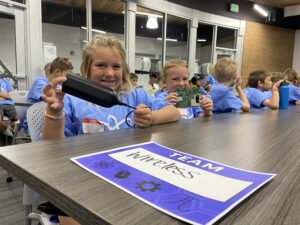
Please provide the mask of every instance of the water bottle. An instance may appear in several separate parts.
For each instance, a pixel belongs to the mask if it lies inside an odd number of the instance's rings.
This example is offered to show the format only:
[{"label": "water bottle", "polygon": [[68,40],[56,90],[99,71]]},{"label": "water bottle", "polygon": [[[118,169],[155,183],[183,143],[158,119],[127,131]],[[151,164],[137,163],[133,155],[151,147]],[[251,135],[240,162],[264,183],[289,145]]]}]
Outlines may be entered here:
[{"label": "water bottle", "polygon": [[279,105],[279,109],[288,109],[289,103],[289,89],[288,85],[290,85],[286,82],[282,82],[279,88],[279,98],[280,96]]}]

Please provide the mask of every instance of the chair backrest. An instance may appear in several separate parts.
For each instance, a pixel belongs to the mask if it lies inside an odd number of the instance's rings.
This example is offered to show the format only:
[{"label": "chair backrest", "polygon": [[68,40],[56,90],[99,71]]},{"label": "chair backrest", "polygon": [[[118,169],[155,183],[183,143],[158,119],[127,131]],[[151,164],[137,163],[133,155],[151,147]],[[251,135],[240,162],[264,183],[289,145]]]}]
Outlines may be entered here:
[{"label": "chair backrest", "polygon": [[[11,98],[14,103],[24,103],[28,102],[26,100],[28,92],[29,91],[21,91],[15,90],[11,92],[10,93]],[[18,116],[19,121],[20,119],[20,124],[22,124],[24,119],[26,115],[26,112],[28,108],[28,106],[15,106],[16,111]]]},{"label": "chair backrest", "polygon": [[44,119],[44,112],[47,106],[48,105],[44,102],[38,102],[29,107],[27,111],[27,118],[29,133],[32,141],[37,141],[41,135],[43,127]]}]

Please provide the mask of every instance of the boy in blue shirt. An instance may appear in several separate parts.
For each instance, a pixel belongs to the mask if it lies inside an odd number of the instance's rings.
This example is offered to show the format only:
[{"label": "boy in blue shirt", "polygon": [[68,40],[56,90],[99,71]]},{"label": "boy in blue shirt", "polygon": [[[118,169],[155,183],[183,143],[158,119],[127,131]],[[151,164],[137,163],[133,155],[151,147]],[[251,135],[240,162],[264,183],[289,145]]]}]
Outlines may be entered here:
[{"label": "boy in blue shirt", "polygon": [[[237,77],[237,63],[229,57],[225,57],[220,59],[219,59],[214,69],[215,76],[218,83],[213,85],[209,93],[213,101],[214,105],[213,109],[213,113],[217,113],[236,112],[242,110],[243,112],[247,112],[251,109],[247,98],[243,92],[241,88],[241,79]],[[239,96],[239,98],[234,94],[233,89],[235,88]]]},{"label": "boy in blue shirt", "polygon": [[267,108],[274,110],[278,109],[279,105],[279,97],[278,88],[282,81],[282,80],[279,81],[273,84],[271,80],[271,74],[268,72],[264,70],[259,70],[251,72],[248,78],[248,84],[247,82],[248,87],[244,89],[244,91],[247,97],[252,108],[265,109],[269,109]]},{"label": "boy in blue shirt", "polygon": [[202,87],[205,86],[204,77],[206,75],[202,74],[195,74],[194,77],[192,77],[191,81],[192,85],[193,85],[199,89],[202,94],[207,95],[207,91]]},{"label": "boy in blue shirt", "polygon": [[27,102],[32,103],[40,102],[44,87],[51,81],[55,78],[58,77],[65,76],[72,71],[73,67],[71,63],[69,62],[67,58],[64,58],[58,57],[51,62],[53,63],[48,63],[44,68],[46,76],[47,77],[40,77],[36,78],[28,93],[27,98]]},{"label": "boy in blue shirt", "polygon": [[[0,94],[0,133],[1,133],[8,136],[13,136],[12,130],[13,130],[14,123],[18,120],[17,114],[13,103],[10,96],[9,92],[13,91],[13,87],[9,81],[4,79],[0,79],[0,89],[1,87]],[[9,117],[7,118],[11,121],[11,125],[7,125],[3,122],[3,118],[4,116]]]}]

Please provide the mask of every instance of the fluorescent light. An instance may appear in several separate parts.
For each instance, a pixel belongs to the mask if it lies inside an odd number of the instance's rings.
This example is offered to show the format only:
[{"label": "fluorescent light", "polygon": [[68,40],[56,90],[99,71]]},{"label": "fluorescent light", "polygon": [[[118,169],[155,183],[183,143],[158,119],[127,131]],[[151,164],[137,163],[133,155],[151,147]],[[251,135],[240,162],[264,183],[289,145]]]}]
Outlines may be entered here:
[{"label": "fluorescent light", "polygon": [[157,17],[152,16],[148,16],[148,21],[147,19],[146,27],[150,29],[156,29],[158,28],[158,24]]},{"label": "fluorescent light", "polygon": [[142,12],[136,12],[136,14],[141,15],[149,16],[153,16],[159,18],[163,18],[163,16],[161,15],[154,14]]},{"label": "fluorescent light", "polygon": [[267,11],[260,6],[261,5],[255,4],[254,5],[254,9],[262,15],[262,16],[267,17],[268,15],[268,11]]},{"label": "fluorescent light", "polygon": [[197,42],[206,42],[206,39],[197,39]]},{"label": "fluorescent light", "polygon": [[[104,31],[96,29],[90,29],[94,32],[99,33],[106,34],[106,31]],[[87,28],[82,26],[81,29],[87,30]]]},{"label": "fluorescent light", "polygon": [[[176,39],[166,38],[166,41],[177,42],[179,40]],[[158,38],[156,39],[161,41],[162,39],[163,38]]]},{"label": "fluorescent light", "polygon": [[[149,16],[153,16],[159,18],[163,18],[163,16],[161,15],[149,13],[141,12],[136,12],[136,14],[140,15]],[[122,11],[123,14],[125,14],[125,11]]]}]

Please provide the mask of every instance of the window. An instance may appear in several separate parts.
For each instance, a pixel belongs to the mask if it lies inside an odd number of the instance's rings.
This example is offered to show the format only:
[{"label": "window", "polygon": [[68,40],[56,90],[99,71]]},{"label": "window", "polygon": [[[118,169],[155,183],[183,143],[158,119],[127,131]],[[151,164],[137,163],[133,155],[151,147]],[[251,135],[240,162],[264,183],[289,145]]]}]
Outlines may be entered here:
[{"label": "window", "polygon": [[194,72],[200,72],[198,68],[202,65],[207,63],[211,63],[212,62],[213,42],[213,31],[214,27],[212,25],[200,23],[198,24],[197,35],[196,54],[196,66],[195,64],[196,71]]},{"label": "window", "polygon": [[[57,56],[62,57],[68,57],[74,68],[73,71],[79,74],[80,70],[82,48],[83,44],[86,39],[86,31],[80,27],[86,27],[86,4],[85,0],[72,2],[68,1],[52,0],[53,1],[42,0],[42,35],[43,45],[49,47],[43,49],[44,57],[44,64],[48,63],[48,62],[53,60],[53,57]],[[52,50],[47,53],[47,49]]]},{"label": "window", "polygon": [[[1,29],[0,42],[0,50],[1,48],[0,55],[0,60],[5,64],[7,68],[11,73],[15,73],[17,72],[16,63],[16,49],[15,22],[15,17],[12,15],[0,12],[0,25]],[[1,66],[0,70],[0,74],[4,73],[6,71],[2,71]]]},{"label": "window", "polygon": [[236,47],[236,32],[237,30],[229,28],[221,27],[217,27],[217,36],[216,47],[227,48],[231,49],[235,49]]},{"label": "window", "polygon": [[189,21],[182,18],[176,17],[177,16],[168,15],[167,18],[167,25],[166,46],[166,61],[170,60],[171,59],[180,59],[186,61],[187,61],[188,57],[188,25]]},{"label": "window", "polygon": [[160,73],[161,69],[162,55],[162,51],[163,43],[162,45],[163,15],[156,11],[148,9],[141,7],[137,7],[136,18],[136,68],[137,73],[142,73],[146,74],[153,73]]},{"label": "window", "polygon": [[92,3],[92,33],[93,35],[97,33],[103,34],[108,33],[118,38],[123,42],[124,42],[124,5],[123,1],[119,0],[104,0],[106,1],[93,0]]}]

